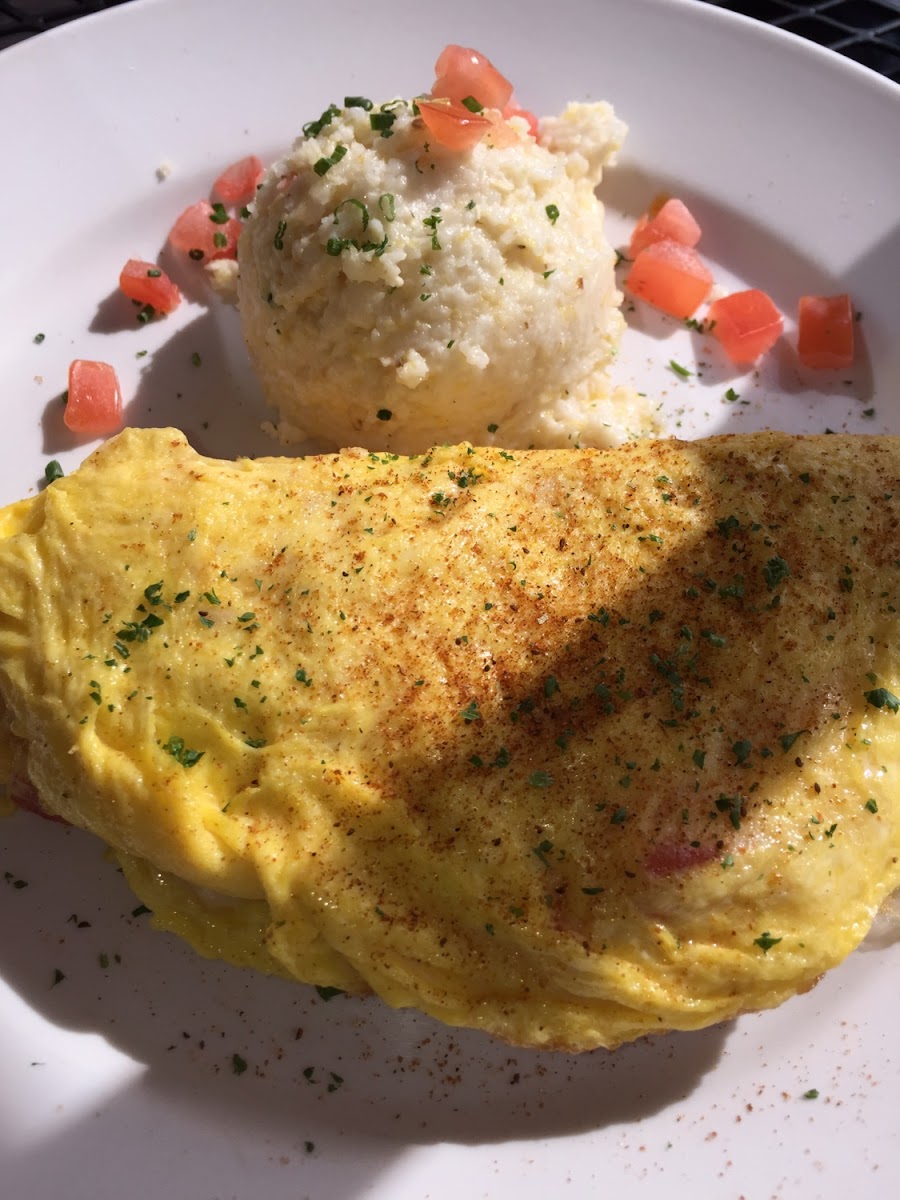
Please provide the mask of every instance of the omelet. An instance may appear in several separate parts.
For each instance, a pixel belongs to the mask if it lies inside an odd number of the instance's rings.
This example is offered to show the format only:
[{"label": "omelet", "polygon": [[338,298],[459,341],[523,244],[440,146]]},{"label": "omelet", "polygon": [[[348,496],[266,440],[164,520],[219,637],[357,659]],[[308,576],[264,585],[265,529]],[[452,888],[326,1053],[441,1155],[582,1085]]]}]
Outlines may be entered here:
[{"label": "omelet", "polygon": [[228,462],[201,458],[175,430],[128,430],[95,452],[77,472],[0,513],[0,723],[7,776],[34,790],[44,810],[95,833],[113,848],[156,920],[206,953],[324,987],[378,997],[522,1045],[575,1051],[614,1046],[651,1032],[695,1029],[787,1000],[853,951],[900,878],[900,439],[763,433],[687,441],[645,441],[617,449],[514,452],[456,444],[411,457],[351,450],[321,457]]}]

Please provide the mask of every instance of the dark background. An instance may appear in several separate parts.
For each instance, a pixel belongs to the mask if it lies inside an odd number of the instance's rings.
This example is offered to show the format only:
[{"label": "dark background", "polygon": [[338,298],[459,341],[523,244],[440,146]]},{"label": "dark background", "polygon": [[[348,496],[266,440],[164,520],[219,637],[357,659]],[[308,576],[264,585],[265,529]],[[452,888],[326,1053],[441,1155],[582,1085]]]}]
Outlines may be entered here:
[{"label": "dark background", "polygon": [[[791,0],[706,0],[719,6],[789,30],[793,33],[839,52],[900,83],[900,0],[815,0],[811,3],[795,3]],[[0,49],[77,17],[115,7],[126,0],[0,0]]]}]

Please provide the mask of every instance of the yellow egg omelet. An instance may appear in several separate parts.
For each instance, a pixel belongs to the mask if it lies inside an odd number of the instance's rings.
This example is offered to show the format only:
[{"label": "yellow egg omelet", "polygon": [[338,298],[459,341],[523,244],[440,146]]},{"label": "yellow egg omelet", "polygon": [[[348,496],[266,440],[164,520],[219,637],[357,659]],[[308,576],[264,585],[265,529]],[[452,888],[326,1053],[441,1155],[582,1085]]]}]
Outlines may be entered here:
[{"label": "yellow egg omelet", "polygon": [[43,808],[104,838],[157,920],[207,953],[323,986],[378,996],[525,1045],[576,1050],[617,1044],[653,1031],[695,1028],[780,1002],[811,985],[859,944],[884,899],[900,884],[900,438],[767,434],[638,443],[616,450],[505,451],[453,445],[413,458],[353,451],[299,460],[215,461],[199,457],[176,430],[129,430],[96,451],[78,471],[0,513],[0,756],[9,778],[34,789]]}]

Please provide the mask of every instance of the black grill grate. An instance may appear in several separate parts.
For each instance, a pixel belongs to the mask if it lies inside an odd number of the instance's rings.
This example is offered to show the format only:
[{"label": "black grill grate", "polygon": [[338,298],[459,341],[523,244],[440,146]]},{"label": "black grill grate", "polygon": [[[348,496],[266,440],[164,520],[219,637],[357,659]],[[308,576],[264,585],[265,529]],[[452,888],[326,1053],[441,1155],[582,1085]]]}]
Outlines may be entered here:
[{"label": "black grill grate", "polygon": [[127,0],[47,0],[0,0],[0,49],[4,48],[31,36],[81,16],[115,7]]},{"label": "black grill grate", "polygon": [[774,25],[836,51],[900,83],[900,0],[821,0],[811,3],[795,3],[790,0],[706,0],[711,3]]},{"label": "black grill grate", "polygon": [[[900,83],[900,0],[822,0],[804,4],[782,0],[708,0],[707,2],[775,25],[841,53]],[[0,49],[78,17],[115,7],[128,0],[0,0]]]}]

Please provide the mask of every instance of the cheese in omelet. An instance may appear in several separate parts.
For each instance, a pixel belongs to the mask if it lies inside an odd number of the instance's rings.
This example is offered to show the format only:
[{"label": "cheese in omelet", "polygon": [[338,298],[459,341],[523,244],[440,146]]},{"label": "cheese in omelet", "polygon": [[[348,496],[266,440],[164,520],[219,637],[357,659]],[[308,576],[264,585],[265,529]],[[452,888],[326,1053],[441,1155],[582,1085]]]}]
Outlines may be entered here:
[{"label": "cheese in omelet", "polygon": [[42,807],[107,841],[157,920],[209,954],[318,985],[365,993],[524,1045],[581,1051],[668,1029],[693,1029],[778,1003],[807,987],[856,947],[900,877],[900,439],[770,434],[638,443],[614,450],[504,451],[457,444],[411,458],[355,451],[300,460],[214,461],[198,456],[176,430],[128,430],[93,454],[79,470],[0,514],[0,690],[7,776],[35,789]]}]

